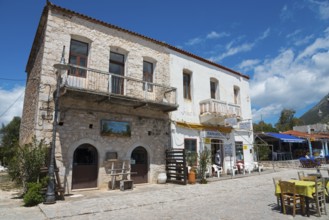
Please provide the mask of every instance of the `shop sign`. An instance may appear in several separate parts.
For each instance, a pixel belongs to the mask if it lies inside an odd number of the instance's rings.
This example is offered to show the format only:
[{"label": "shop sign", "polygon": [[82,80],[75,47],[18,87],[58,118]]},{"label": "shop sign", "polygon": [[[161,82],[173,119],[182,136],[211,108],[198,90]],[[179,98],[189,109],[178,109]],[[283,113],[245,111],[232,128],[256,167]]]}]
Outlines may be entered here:
[{"label": "shop sign", "polygon": [[225,156],[232,156],[232,144],[224,144],[224,148]]},{"label": "shop sign", "polygon": [[244,130],[251,130],[251,125],[250,121],[246,122],[240,122],[239,125],[239,129]]},{"label": "shop sign", "polygon": [[226,126],[232,126],[237,125],[237,118],[226,118],[224,121]]},{"label": "shop sign", "polygon": [[222,132],[216,131],[203,131],[203,136],[207,138],[221,138],[225,137],[225,134],[220,133]]},{"label": "shop sign", "polygon": [[211,139],[209,138],[204,138],[204,143],[207,144],[211,144]]}]

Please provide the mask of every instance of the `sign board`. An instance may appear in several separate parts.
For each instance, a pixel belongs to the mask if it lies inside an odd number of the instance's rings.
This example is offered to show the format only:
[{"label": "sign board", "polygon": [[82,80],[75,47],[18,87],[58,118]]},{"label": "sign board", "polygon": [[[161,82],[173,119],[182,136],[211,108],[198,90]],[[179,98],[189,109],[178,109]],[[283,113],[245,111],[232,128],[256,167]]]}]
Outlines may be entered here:
[{"label": "sign board", "polygon": [[248,148],[248,146],[247,145],[243,145],[243,150],[247,150]]},{"label": "sign board", "polygon": [[211,139],[209,138],[204,138],[204,143],[207,144],[211,144]]},{"label": "sign board", "polygon": [[232,146],[232,144],[224,144],[224,148],[225,156],[233,156],[232,153],[232,149],[233,151]]},{"label": "sign board", "polygon": [[250,121],[246,122],[240,122],[239,125],[239,129],[244,130],[251,130],[251,125]]},{"label": "sign board", "polygon": [[202,136],[206,138],[226,138],[226,133],[222,133],[218,131],[203,131]]},{"label": "sign board", "polygon": [[237,118],[227,118],[223,121],[225,122],[225,126],[232,126],[237,125]]}]

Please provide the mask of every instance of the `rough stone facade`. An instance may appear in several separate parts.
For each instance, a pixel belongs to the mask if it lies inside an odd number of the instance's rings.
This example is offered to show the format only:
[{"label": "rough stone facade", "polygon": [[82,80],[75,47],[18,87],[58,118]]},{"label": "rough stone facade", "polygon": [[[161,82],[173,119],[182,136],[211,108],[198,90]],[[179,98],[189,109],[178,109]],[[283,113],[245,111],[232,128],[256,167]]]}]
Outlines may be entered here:
[{"label": "rough stone facade", "polygon": [[[65,45],[65,59],[68,61],[71,39],[82,41],[89,44],[88,61],[88,68],[96,69],[101,71],[108,72],[110,51],[118,52],[125,55],[125,76],[143,80],[143,60],[154,63],[154,77],[153,82],[164,85],[169,85],[169,56],[164,47],[137,36],[93,22],[85,18],[57,8],[47,4],[48,9],[47,13],[43,13],[43,23],[38,25],[44,27],[44,34],[40,36],[42,43],[37,53],[29,56],[37,56],[33,63],[29,61],[28,66],[32,65],[28,78],[21,134],[21,143],[27,143],[34,134],[39,139],[45,139],[49,144],[52,140],[54,101],[53,96],[56,86],[56,71],[53,66],[60,61],[63,47]],[[97,188],[106,188],[110,177],[106,172],[104,167],[106,152],[117,152],[119,160],[130,160],[131,154],[135,147],[141,146],[146,149],[148,157],[148,183],[156,183],[158,172],[163,172],[165,168],[165,149],[170,147],[170,127],[168,113],[146,108],[135,109],[121,105],[116,105],[108,103],[97,103],[91,99],[77,98],[65,95],[60,97],[60,116],[63,121],[63,126],[57,126],[56,151],[56,156],[57,165],[60,169],[60,176],[67,192],[71,191],[73,154],[76,149],[83,144],[89,144],[97,148],[98,158],[98,171]],[[100,127],[102,119],[126,121],[131,123],[131,137],[109,137],[100,134]],[[139,95],[141,91],[133,87],[125,92]],[[34,82],[32,78],[40,79]],[[154,98],[159,101],[162,98]]]}]

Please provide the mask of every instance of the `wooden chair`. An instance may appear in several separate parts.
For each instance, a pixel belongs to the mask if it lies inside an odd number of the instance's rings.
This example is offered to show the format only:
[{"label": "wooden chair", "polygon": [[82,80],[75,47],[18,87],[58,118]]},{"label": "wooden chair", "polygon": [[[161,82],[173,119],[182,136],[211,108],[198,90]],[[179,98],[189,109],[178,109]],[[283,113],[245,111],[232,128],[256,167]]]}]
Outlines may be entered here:
[{"label": "wooden chair", "polygon": [[326,198],[325,191],[325,179],[321,178],[315,178],[315,192],[313,195],[313,200],[310,201],[313,203],[315,203],[316,208],[316,212],[320,218],[322,213],[323,214],[327,215],[326,207],[326,203],[325,196]]},{"label": "wooden chair", "polygon": [[317,178],[317,176],[305,176],[303,177],[299,180],[307,181],[311,181],[315,182]]},{"label": "wooden chair", "polygon": [[304,197],[299,196],[296,192],[296,190],[295,183],[293,183],[286,181],[279,181],[279,183],[281,191],[281,200],[283,209],[283,213],[286,214],[286,207],[291,207],[292,209],[293,216],[295,217],[296,211],[296,209],[300,209],[301,207],[302,213],[305,213],[305,210]]},{"label": "wooden chair", "polygon": [[304,172],[305,171],[298,171],[297,174],[298,172],[298,176],[299,180],[303,180],[301,179],[306,176]]},{"label": "wooden chair", "polygon": [[[273,177],[274,188],[275,187],[276,189],[276,185],[280,183],[278,182],[282,180],[282,178],[280,177]],[[279,196],[275,196],[277,197],[277,206],[280,207],[281,207],[280,200]]]}]

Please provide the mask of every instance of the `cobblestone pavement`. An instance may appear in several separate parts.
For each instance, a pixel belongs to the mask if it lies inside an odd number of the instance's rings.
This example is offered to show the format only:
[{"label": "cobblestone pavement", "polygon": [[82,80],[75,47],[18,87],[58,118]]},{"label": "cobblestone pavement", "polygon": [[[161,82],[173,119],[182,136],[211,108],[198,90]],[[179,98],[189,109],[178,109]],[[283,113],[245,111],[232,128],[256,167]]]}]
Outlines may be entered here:
[{"label": "cobblestone pavement", "polygon": [[[0,207],[0,219],[77,219],[81,220],[88,219],[157,219],[161,220],[174,219],[214,219],[218,220],[245,219],[252,220],[267,219],[329,219],[329,215],[318,217],[312,211],[310,218],[303,216],[298,212],[295,218],[290,215],[283,215],[276,207],[276,198],[274,195],[273,177],[282,177],[283,179],[298,178],[296,169],[275,171],[265,171],[260,174],[256,173],[234,178],[226,177],[218,179],[216,178],[209,178],[209,184],[202,184],[188,185],[184,186],[171,184],[153,184],[137,185],[134,190],[124,191],[115,190],[113,191],[101,190],[85,191],[79,191],[70,196],[66,196],[65,200],[52,205],[47,205],[41,204],[37,207],[30,208],[20,207],[22,201],[15,199],[10,199],[13,197],[7,193],[1,192]],[[305,170],[306,173],[314,173],[316,170]],[[326,172],[323,171],[324,176],[328,176]],[[329,213],[329,206],[327,202],[327,209]]]}]

